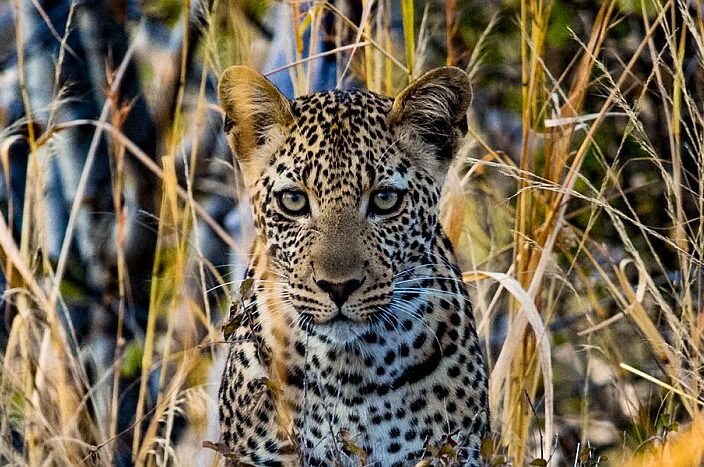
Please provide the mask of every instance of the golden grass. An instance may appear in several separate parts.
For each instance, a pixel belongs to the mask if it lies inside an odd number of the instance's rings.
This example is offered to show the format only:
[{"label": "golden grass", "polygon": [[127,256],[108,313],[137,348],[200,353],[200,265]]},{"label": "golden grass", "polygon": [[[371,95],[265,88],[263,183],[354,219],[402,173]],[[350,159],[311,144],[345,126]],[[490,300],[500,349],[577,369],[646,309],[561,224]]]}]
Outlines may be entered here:
[{"label": "golden grass", "polygon": [[[602,1],[587,37],[574,37],[582,49],[566,70],[553,70],[547,63],[547,34],[556,2],[547,0],[520,0],[519,33],[521,92],[521,145],[515,155],[495,151],[480,122],[474,121],[443,202],[444,223],[467,269],[465,276],[474,293],[480,333],[490,354],[492,425],[514,466],[551,457],[564,418],[562,381],[555,355],[559,345],[549,329],[559,318],[576,318],[570,346],[583,351],[586,381],[595,362],[605,362],[613,373],[612,385],[622,391],[644,377],[665,412],[693,421],[678,435],[658,436],[629,465],[694,465],[702,462],[704,440],[701,410],[704,326],[698,301],[704,237],[702,223],[685,212],[688,200],[694,200],[699,217],[704,213],[704,167],[698,155],[704,152],[704,109],[685,79],[683,64],[687,42],[704,56],[704,18],[678,1],[635,2],[644,33],[615,71],[606,67],[608,35],[623,16],[617,0]],[[220,58],[213,25],[204,36],[203,68],[194,116],[183,112],[187,98],[185,66],[177,79],[177,107],[165,153],[157,165],[120,131],[126,109],[114,97],[126,61],[116,70],[99,120],[56,123],[39,135],[29,123],[30,156],[22,238],[17,245],[4,218],[0,217],[0,259],[9,284],[6,296],[17,310],[0,370],[0,454],[16,464],[49,465],[109,464],[113,461],[117,436],[118,381],[128,354],[121,336],[128,293],[124,254],[126,207],[122,204],[125,158],[130,155],[159,178],[159,230],[147,327],[137,346],[139,400],[133,429],[132,458],[140,464],[189,463],[178,457],[170,439],[176,412],[193,410],[193,418],[212,389],[205,390],[208,368],[222,338],[217,322],[223,311],[209,308],[204,275],[218,272],[203,259],[197,223],[206,222],[235,251],[244,255],[247,246],[235,243],[193,197],[197,150],[185,156],[176,151],[190,123],[201,126],[206,113],[219,111],[205,101],[204,80],[230,63]],[[91,163],[89,155],[73,200],[70,225],[56,268],[34,253],[43,246],[42,189],[46,182],[41,168],[52,139],[69,127],[93,124],[97,137],[104,132],[111,142],[119,288],[118,344],[112,361],[91,385],[71,327],[60,324],[67,313],[61,285]],[[323,10],[329,10],[353,31],[354,40],[331,51],[343,56],[344,73],[356,73],[370,88],[391,95],[413,78],[423,57],[429,28],[419,28],[413,2],[402,0],[403,44],[390,28],[387,2],[377,9],[367,0],[358,26],[333,5],[323,1],[306,11],[298,1],[291,2],[295,50],[287,67],[298,95],[308,92],[311,80],[309,63],[323,56],[314,39],[304,51],[303,33],[320,27]],[[668,232],[646,225],[629,201],[621,177],[630,154],[624,148],[625,139],[636,141],[664,187]],[[643,106],[653,102],[666,117],[669,152],[659,153],[644,128]],[[612,225],[624,258],[602,253],[594,231],[598,221]],[[587,446],[590,422],[599,415],[592,412],[586,383],[576,415],[581,420],[580,445]],[[598,136],[621,121],[616,154],[604,154]],[[17,47],[21,87],[29,122],[33,116],[25,83],[23,47]],[[24,453],[15,452],[6,441],[10,427],[19,430],[26,443]],[[654,242],[674,252],[680,283],[668,278],[666,255]],[[637,65],[647,58],[655,65],[639,86],[632,86]],[[155,369],[161,369],[155,403],[150,407],[148,381]],[[460,51],[452,47],[455,31],[445,31],[449,63],[458,63]],[[601,172],[600,185],[584,176],[585,161],[592,160]],[[243,32],[235,51],[241,61],[253,63]],[[697,184],[686,184],[685,156],[695,160]],[[472,75],[481,74],[480,43],[471,55]],[[508,200],[499,187],[481,188],[487,178],[511,186]],[[460,2],[447,2],[443,17],[455,19]],[[187,169],[187,188],[177,185],[177,166]],[[491,335],[506,334],[500,349],[490,349]],[[234,27],[248,27],[233,9],[229,18]],[[620,455],[627,460],[639,442],[630,442]],[[565,308],[575,303],[586,304],[586,313]],[[503,316],[506,307],[507,325],[502,330],[494,318]],[[222,286],[234,293],[236,283],[221,278]],[[17,43],[24,40],[19,16],[16,29]],[[480,41],[492,40],[493,21]],[[620,334],[641,339],[630,347]],[[573,219],[583,213],[589,220],[579,226]],[[666,37],[664,48],[653,39],[657,33]],[[482,203],[468,193],[485,193]],[[484,218],[477,214],[482,205],[488,209]],[[538,426],[543,440],[534,441]],[[643,421],[633,414],[634,427]],[[58,103],[62,90],[53,91]]]},{"label": "golden grass", "polygon": [[663,441],[657,440],[652,440],[652,444],[643,448],[644,452],[636,455],[623,465],[630,467],[653,467],[657,466],[682,467],[701,465],[704,460],[704,419],[700,414],[691,424],[679,433],[673,434]]}]

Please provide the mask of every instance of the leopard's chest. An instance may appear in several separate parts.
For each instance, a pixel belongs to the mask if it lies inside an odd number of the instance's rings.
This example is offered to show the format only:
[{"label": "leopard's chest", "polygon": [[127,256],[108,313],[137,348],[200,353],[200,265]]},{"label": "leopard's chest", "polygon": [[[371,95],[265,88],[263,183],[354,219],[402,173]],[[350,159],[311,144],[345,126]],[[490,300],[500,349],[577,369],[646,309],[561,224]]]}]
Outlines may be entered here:
[{"label": "leopard's chest", "polygon": [[[372,363],[383,362],[382,367],[339,354],[334,361],[327,360],[312,363],[321,358],[317,354],[293,357],[286,388],[287,402],[293,413],[292,425],[299,442],[300,454],[308,464],[339,462],[342,466],[350,455],[365,456],[368,463],[381,462],[385,465],[419,458],[427,448],[441,444],[441,440],[454,436],[454,441],[473,443],[465,436],[483,422],[476,417],[480,410],[476,396],[471,389],[476,365],[468,351],[456,346],[450,341],[441,341],[444,347],[437,349],[437,353],[425,354],[418,361],[398,356],[387,365],[382,358]],[[384,368],[384,375],[378,375],[379,368]]]},{"label": "leopard's chest", "polygon": [[462,313],[450,313],[447,319],[403,324],[403,320],[364,336],[351,346],[336,346],[336,338],[342,329],[330,330],[316,335],[289,333],[284,344],[279,337],[286,333],[272,326],[267,307],[259,305],[259,323],[251,330],[246,327],[239,328],[230,347],[230,357],[221,395],[221,411],[225,421],[225,441],[229,442],[251,462],[257,460],[295,458],[307,465],[359,465],[360,456],[368,463],[379,462],[383,465],[405,464],[409,458],[419,459],[433,447],[438,448],[450,435],[460,451],[469,457],[478,450],[479,435],[486,425],[486,375],[471,321]]}]

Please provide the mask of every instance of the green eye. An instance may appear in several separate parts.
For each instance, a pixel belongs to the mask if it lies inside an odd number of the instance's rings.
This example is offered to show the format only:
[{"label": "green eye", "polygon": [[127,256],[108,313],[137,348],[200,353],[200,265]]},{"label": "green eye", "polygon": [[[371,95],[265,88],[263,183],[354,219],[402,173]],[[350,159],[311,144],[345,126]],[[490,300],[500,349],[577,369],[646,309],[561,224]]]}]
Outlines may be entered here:
[{"label": "green eye", "polygon": [[369,210],[368,208],[369,213],[377,215],[387,215],[396,211],[400,208],[403,197],[403,193],[399,190],[391,188],[387,188],[383,189],[377,190],[370,195]]},{"label": "green eye", "polygon": [[306,214],[309,212],[309,208],[307,196],[301,190],[285,190],[277,194],[277,198],[280,208],[287,214],[293,216],[301,216]]}]

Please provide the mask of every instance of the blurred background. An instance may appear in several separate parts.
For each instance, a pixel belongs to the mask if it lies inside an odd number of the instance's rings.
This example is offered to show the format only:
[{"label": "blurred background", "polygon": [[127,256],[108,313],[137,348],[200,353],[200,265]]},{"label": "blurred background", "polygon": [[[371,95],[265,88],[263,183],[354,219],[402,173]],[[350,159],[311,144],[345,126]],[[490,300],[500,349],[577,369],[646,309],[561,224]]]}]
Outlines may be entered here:
[{"label": "blurred background", "polygon": [[[218,441],[216,394],[225,350],[221,327],[240,283],[252,233],[249,206],[224,134],[215,90],[219,74],[230,64],[247,64],[265,73],[289,98],[326,89],[360,87],[391,97],[424,71],[443,65],[460,66],[471,75],[473,90],[469,134],[462,145],[442,200],[443,222],[457,250],[473,300],[491,376],[492,433],[481,446],[485,465],[701,465],[704,448],[704,363],[702,295],[704,184],[704,3],[692,0],[363,0],[359,1],[133,0],[5,0],[0,6],[0,345],[0,465],[217,465],[223,461],[212,444]],[[437,451],[436,465],[453,465],[452,452]]]}]

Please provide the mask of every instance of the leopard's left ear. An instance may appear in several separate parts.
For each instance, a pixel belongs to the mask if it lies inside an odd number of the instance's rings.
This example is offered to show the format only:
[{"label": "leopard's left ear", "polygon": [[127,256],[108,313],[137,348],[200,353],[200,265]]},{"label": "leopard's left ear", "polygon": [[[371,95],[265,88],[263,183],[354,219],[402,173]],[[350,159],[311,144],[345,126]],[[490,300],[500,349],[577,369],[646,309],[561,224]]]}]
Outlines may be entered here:
[{"label": "leopard's left ear", "polygon": [[465,72],[455,67],[443,67],[428,72],[405,88],[394,101],[390,115],[390,124],[396,125],[409,132],[411,136],[417,136],[436,149],[436,156],[440,159],[450,160],[453,156],[458,142],[467,132],[467,119],[466,115],[471,99],[471,90],[469,78]]},{"label": "leopard's left ear", "polygon": [[231,66],[224,71],[219,81],[218,92],[221,105],[225,113],[225,129],[230,144],[240,162],[245,164],[249,163],[253,152],[264,143],[273,132],[290,124],[293,120],[289,101],[275,86],[260,73],[246,66]]}]

